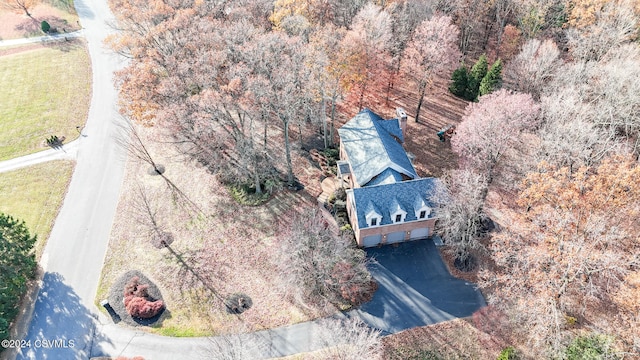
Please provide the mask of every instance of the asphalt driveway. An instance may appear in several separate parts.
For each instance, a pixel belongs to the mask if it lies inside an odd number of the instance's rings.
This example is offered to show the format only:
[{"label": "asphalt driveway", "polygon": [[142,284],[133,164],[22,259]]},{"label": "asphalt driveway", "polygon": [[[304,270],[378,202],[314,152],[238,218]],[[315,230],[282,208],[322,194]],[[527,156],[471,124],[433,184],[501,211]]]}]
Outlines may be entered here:
[{"label": "asphalt driveway", "polygon": [[382,330],[383,334],[394,333],[410,328],[429,325],[457,318],[470,316],[476,310],[486,305],[483,296],[474,284],[453,277],[446,268],[433,241],[426,240],[403,243],[397,246],[366,249],[368,256],[374,260],[369,269],[378,282],[379,288],[370,302],[363,305],[360,309],[348,312],[349,316],[359,317],[371,327]]}]

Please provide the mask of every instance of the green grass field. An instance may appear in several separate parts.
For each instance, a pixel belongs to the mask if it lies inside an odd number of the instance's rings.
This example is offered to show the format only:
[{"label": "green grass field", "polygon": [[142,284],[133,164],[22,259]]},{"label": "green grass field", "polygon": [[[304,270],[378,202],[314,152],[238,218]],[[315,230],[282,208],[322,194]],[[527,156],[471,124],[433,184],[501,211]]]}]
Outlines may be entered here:
[{"label": "green grass field", "polygon": [[60,206],[66,193],[67,188],[75,163],[71,161],[54,161],[0,174],[0,211],[19,219],[24,220],[31,234],[35,234],[39,237],[36,247],[38,259],[41,254]]},{"label": "green grass field", "polygon": [[65,136],[68,142],[78,137],[76,126],[85,124],[91,96],[91,68],[89,56],[83,43],[79,40],[54,44],[34,49],[30,46],[26,46],[24,51],[15,53],[15,47],[8,54],[0,56],[0,161],[46,149],[44,142],[50,135]]}]

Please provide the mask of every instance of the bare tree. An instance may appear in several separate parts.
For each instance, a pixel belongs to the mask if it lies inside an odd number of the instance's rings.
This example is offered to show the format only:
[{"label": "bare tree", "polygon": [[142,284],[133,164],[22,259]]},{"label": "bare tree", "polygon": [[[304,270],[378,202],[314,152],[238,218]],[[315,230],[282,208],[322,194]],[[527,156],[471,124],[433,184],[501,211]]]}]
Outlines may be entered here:
[{"label": "bare tree", "polygon": [[418,90],[418,103],[416,111],[415,121],[419,122],[420,112],[427,89],[431,86],[434,77],[450,73],[459,63],[461,54],[456,45],[458,40],[459,32],[456,26],[452,24],[451,18],[447,16],[435,16],[423,22],[418,26],[405,52],[405,60],[403,64],[404,72],[416,83]]},{"label": "bare tree", "polygon": [[536,39],[531,39],[523,46],[521,51],[508,65],[505,72],[505,76],[508,87],[514,90],[531,94],[534,98],[539,99],[540,95],[543,91],[545,86],[551,81],[562,62],[559,57],[560,52],[554,42],[550,40],[541,41]]},{"label": "bare tree", "polygon": [[637,237],[631,219],[637,212],[640,199],[640,189],[635,180],[640,174],[638,163],[629,157],[614,156],[603,161],[596,167],[583,167],[572,173],[568,168],[555,168],[542,164],[538,170],[529,174],[523,183],[523,188],[518,198],[519,210],[509,217],[509,227],[493,237],[491,247],[493,258],[498,266],[496,273],[484,272],[481,285],[495,290],[489,302],[511,310],[522,334],[528,338],[537,354],[555,355],[562,349],[574,323],[604,323],[598,319],[607,318],[611,333],[625,332],[614,327],[616,315],[604,310],[628,274],[636,268],[639,261]]},{"label": "bare tree", "polygon": [[320,324],[320,329],[318,334],[316,334],[315,339],[319,345],[324,348],[317,353],[321,359],[330,359],[353,360],[367,359],[376,360],[382,359],[383,353],[380,332],[369,327],[357,318],[352,318],[341,320],[323,320]]},{"label": "bare tree", "polygon": [[570,51],[574,58],[587,61],[592,60],[599,61],[611,50],[616,48],[635,39],[637,33],[638,21],[633,8],[629,1],[623,1],[619,2],[613,1],[603,7],[601,12],[596,13],[596,20],[594,24],[581,29],[572,28],[567,31]]},{"label": "bare tree", "polygon": [[389,14],[377,5],[368,2],[358,13],[353,20],[352,27],[347,34],[344,41],[349,45],[350,53],[349,80],[353,85],[352,92],[357,95],[359,108],[364,107],[365,97],[371,89],[377,85],[381,85],[385,68],[386,53],[390,45],[391,33],[391,20]]},{"label": "bare tree", "polygon": [[33,17],[29,11],[29,10],[36,5],[37,1],[35,0],[0,0],[0,7],[13,11],[22,11],[27,17]]},{"label": "bare tree", "polygon": [[464,266],[470,266],[468,262],[471,251],[481,247],[479,240],[482,234],[482,222],[485,216],[483,209],[488,184],[485,178],[469,169],[452,171],[439,182],[432,200],[438,207],[438,215],[437,230],[456,258]]},{"label": "bare tree", "polygon": [[464,166],[469,166],[477,172],[486,177],[487,183],[491,184],[495,175],[494,170],[507,151],[517,143],[522,132],[535,130],[540,122],[538,115],[539,111],[539,105],[535,103],[530,95],[524,94],[511,93],[505,90],[500,90],[491,94],[480,97],[479,102],[470,104],[465,111],[462,121],[456,130],[456,134],[452,138],[452,150],[460,155]]},{"label": "bare tree", "polygon": [[207,338],[208,342],[206,346],[201,350],[203,359],[230,360],[243,360],[255,358],[261,354],[262,344],[261,340],[257,335],[246,333],[246,329],[242,329],[234,334],[225,334]]},{"label": "bare tree", "polygon": [[285,219],[280,227],[281,231],[278,236],[282,255],[278,263],[285,283],[295,285],[296,292],[292,294],[299,303],[304,304],[312,303],[321,304],[326,301],[334,303],[347,302],[356,305],[362,302],[369,300],[376,288],[374,281],[366,268],[367,259],[363,251],[356,248],[350,240],[338,235],[336,229],[332,229],[320,210],[312,209]]},{"label": "bare tree", "polygon": [[[349,61],[348,56],[348,52],[343,41],[346,33],[345,29],[337,28],[331,25],[328,25],[323,28],[316,30],[311,37],[309,45],[310,49],[309,65],[312,70],[311,83],[311,88],[320,99],[321,103],[320,117],[322,121],[324,141],[325,147],[333,145],[333,137],[337,103],[342,97],[348,86],[347,82]],[[330,127],[327,132],[326,109],[328,101],[331,107],[330,114]]]}]

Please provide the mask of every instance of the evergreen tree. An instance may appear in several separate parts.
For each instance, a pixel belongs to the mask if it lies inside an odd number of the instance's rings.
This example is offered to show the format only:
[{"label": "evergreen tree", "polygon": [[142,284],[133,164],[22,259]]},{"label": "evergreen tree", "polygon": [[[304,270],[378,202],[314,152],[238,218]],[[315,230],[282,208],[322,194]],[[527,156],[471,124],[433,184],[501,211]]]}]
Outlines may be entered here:
[{"label": "evergreen tree", "polygon": [[36,241],[36,236],[31,236],[23,221],[19,221],[14,219],[10,216],[0,213],[0,333],[0,340],[8,338],[9,332],[9,325],[14,319],[18,312],[18,307],[20,299],[26,291],[28,281],[34,277],[37,263],[32,249]]},{"label": "evergreen tree", "polygon": [[449,91],[456,96],[460,97],[464,97],[466,90],[468,86],[468,72],[465,66],[462,65],[452,73],[451,80],[452,81],[449,87]]},{"label": "evergreen tree", "polygon": [[479,94],[480,96],[488,94],[499,88],[501,85],[502,80],[501,76],[502,66],[501,61],[499,58],[491,67],[487,74],[485,75],[480,84],[479,89]]},{"label": "evergreen tree", "polygon": [[482,80],[487,74],[488,63],[487,58],[485,54],[483,54],[474,65],[471,70],[469,75],[467,93],[465,97],[468,100],[474,101],[477,100],[480,84]]}]

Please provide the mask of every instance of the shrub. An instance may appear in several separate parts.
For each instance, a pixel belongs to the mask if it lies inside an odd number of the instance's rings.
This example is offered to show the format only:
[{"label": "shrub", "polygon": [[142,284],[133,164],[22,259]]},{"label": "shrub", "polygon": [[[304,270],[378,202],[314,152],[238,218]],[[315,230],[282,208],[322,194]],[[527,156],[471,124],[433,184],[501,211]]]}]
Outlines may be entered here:
[{"label": "shrub", "polygon": [[125,298],[125,305],[128,313],[133,317],[145,319],[151,318],[155,316],[161,312],[164,308],[164,304],[162,300],[150,301],[143,297],[128,296],[130,297]]},{"label": "shrub", "polygon": [[144,297],[144,298],[148,297],[148,285],[139,283],[139,276],[134,276],[127,284],[124,289],[124,294],[125,298],[129,296],[140,297]]},{"label": "shrub", "polygon": [[269,200],[270,196],[269,192],[265,191],[259,194],[255,193],[255,188],[245,184],[246,185],[233,185],[229,186],[229,188],[232,198],[238,203],[242,205],[255,206],[261,205]]},{"label": "shrub", "polygon": [[49,32],[51,28],[49,23],[46,21],[42,21],[41,24],[41,29],[44,33],[48,33]]},{"label": "shrub", "polygon": [[332,276],[342,298],[347,301],[353,306],[357,306],[363,303],[370,301],[378,286],[376,282],[371,277],[368,271],[359,266],[355,266],[348,262],[342,261],[335,265],[332,272]]},{"label": "shrub", "polygon": [[139,277],[135,276],[127,284],[124,289],[124,304],[127,311],[132,317],[146,319],[154,317],[164,309],[164,304],[162,300],[150,301],[148,293],[148,285],[139,283]]},{"label": "shrub", "polygon": [[610,353],[611,349],[612,338],[608,336],[596,334],[594,334],[587,336],[582,336],[575,338],[565,351],[565,358],[568,360],[595,360],[602,359],[603,355],[607,354],[609,359],[616,358]]},{"label": "shrub", "polygon": [[336,189],[333,195],[334,195],[336,199],[343,201],[346,201],[346,191],[343,187]]},{"label": "shrub", "polygon": [[510,346],[501,351],[501,352],[497,358],[497,360],[516,360],[520,357],[518,357],[516,349]]}]

